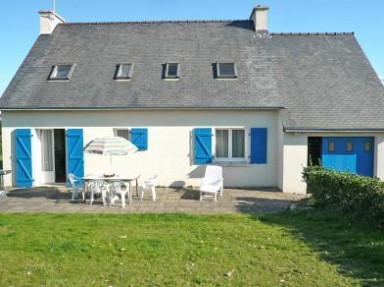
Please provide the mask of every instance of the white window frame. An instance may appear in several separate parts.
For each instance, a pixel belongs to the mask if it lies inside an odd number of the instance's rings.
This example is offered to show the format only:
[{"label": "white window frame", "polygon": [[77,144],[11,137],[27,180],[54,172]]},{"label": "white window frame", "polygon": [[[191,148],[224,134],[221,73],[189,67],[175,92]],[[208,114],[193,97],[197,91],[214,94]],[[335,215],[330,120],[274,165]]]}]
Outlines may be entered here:
[{"label": "white window frame", "polygon": [[[249,161],[249,137],[247,136],[249,132],[249,130],[243,126],[224,126],[222,127],[213,127],[213,133],[214,135],[212,141],[212,154],[214,155],[213,160],[214,163],[228,163],[232,162],[237,163],[248,163]],[[232,155],[232,130],[244,130],[244,157],[238,158],[233,158]],[[216,136],[217,130],[229,130],[228,137],[228,158],[222,157],[216,157]]]}]

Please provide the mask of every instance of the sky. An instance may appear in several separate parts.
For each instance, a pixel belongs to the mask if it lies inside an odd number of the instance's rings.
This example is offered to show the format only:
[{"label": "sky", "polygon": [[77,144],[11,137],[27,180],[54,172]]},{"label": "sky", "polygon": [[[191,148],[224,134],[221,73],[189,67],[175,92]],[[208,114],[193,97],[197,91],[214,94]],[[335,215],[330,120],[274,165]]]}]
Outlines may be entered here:
[{"label": "sky", "polygon": [[[268,5],[270,9],[269,27],[271,32],[355,32],[356,37],[380,78],[384,79],[384,0],[264,0],[260,1],[242,0],[101,0],[56,0],[56,11],[68,22],[136,21],[151,20],[230,20],[248,19],[253,7],[257,5]],[[2,94],[29,51],[39,34],[39,10],[49,10],[53,8],[53,0],[0,0],[0,94]]]}]

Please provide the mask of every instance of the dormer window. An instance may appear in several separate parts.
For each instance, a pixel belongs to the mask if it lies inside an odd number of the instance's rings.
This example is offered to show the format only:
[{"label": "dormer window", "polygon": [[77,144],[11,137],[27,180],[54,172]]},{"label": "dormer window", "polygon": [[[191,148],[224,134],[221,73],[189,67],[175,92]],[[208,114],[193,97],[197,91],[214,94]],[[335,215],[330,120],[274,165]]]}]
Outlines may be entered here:
[{"label": "dormer window", "polygon": [[116,66],[115,79],[118,80],[127,80],[131,79],[133,71],[133,63],[123,63]]},{"label": "dormer window", "polygon": [[179,67],[179,63],[169,63],[165,64],[164,78],[173,79],[178,79],[180,75],[179,73],[180,71]]},{"label": "dormer window", "polygon": [[74,66],[75,65],[68,64],[65,64],[61,65],[57,65],[53,66],[51,73],[49,77],[49,80],[69,80],[70,77],[73,72]]},{"label": "dormer window", "polygon": [[216,73],[217,78],[237,78],[237,71],[235,63],[217,63],[216,65],[216,69],[217,75]]}]

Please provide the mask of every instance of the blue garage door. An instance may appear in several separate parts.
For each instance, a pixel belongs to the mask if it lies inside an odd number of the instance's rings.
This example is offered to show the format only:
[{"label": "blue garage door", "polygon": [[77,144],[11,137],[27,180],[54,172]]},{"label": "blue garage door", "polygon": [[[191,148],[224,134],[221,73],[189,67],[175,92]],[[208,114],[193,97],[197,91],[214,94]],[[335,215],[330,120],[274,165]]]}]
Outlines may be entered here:
[{"label": "blue garage door", "polygon": [[322,163],[324,167],[334,170],[360,174],[366,176],[373,177],[374,142],[374,137],[324,137],[322,145]]}]

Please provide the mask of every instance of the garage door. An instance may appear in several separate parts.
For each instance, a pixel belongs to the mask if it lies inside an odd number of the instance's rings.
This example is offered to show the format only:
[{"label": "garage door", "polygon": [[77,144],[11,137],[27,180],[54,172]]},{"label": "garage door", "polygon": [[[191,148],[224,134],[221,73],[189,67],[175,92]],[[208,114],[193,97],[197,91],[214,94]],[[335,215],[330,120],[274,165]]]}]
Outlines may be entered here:
[{"label": "garage door", "polygon": [[374,152],[373,148],[374,144],[374,137],[324,137],[322,143],[322,163],[324,167],[334,170],[355,173],[366,176],[373,177],[373,166]]}]

